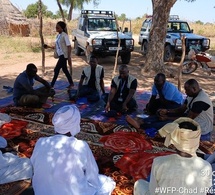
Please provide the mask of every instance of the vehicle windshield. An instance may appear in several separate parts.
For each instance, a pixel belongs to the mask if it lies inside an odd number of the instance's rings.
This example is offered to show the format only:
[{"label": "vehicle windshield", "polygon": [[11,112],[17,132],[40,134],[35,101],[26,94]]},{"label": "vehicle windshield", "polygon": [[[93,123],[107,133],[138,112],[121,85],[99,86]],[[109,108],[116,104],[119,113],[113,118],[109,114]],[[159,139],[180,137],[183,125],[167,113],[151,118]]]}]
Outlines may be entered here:
[{"label": "vehicle windshield", "polygon": [[116,22],[114,19],[110,19],[98,18],[89,18],[88,21],[88,30],[91,31],[117,31]]},{"label": "vehicle windshield", "polygon": [[190,28],[187,22],[168,22],[167,28],[167,32],[177,32],[188,33],[190,32]]}]

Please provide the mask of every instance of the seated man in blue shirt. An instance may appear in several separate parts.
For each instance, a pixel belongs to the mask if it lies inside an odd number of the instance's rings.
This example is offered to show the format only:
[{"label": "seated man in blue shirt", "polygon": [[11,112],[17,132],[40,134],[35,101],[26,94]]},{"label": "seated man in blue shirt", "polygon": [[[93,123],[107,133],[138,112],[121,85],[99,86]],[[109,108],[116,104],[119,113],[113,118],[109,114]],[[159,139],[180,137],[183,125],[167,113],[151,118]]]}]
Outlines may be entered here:
[{"label": "seated man in blue shirt", "polygon": [[[13,92],[13,99],[15,106],[22,106],[33,107],[37,108],[42,106],[46,101],[49,96],[54,96],[55,93],[53,89],[51,89],[51,85],[46,81],[37,75],[37,67],[33,64],[31,63],[27,65],[26,70],[19,74],[16,79],[14,83]],[[43,87],[36,89],[33,88],[34,83],[34,79],[35,80],[43,84],[46,87]]]},{"label": "seated man in blue shirt", "polygon": [[147,103],[146,109],[147,113],[152,114],[156,114],[157,110],[163,108],[167,109],[171,109],[179,107],[183,104],[183,97],[181,93],[177,88],[176,86],[171,83],[167,81],[165,75],[161,73],[159,73],[155,76],[154,80],[154,84],[152,88],[152,95],[150,99],[148,105]]},{"label": "seated man in blue shirt", "polygon": [[213,130],[213,122],[214,118],[213,109],[213,105],[208,95],[205,91],[201,89],[198,83],[195,79],[190,79],[185,82],[184,86],[185,92],[187,96],[185,101],[184,102],[180,107],[173,109],[162,109],[158,110],[158,117],[155,117],[151,116],[143,120],[136,120],[134,119],[129,116],[126,117],[127,122],[136,128],[142,128],[144,129],[152,127],[159,129],[166,124],[180,117],[187,117],[192,119],[198,123],[200,125],[201,129],[201,138],[199,139],[209,141],[211,140],[211,133]]}]

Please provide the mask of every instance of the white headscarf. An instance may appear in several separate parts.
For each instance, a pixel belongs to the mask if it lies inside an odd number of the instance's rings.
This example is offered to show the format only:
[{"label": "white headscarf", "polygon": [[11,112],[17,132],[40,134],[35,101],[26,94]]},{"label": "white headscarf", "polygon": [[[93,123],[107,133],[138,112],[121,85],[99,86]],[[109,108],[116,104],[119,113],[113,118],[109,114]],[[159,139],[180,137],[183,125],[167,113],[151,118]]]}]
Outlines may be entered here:
[{"label": "white headscarf", "polygon": [[52,122],[54,126],[55,132],[57,132],[61,134],[65,134],[69,132],[70,132],[72,136],[74,136],[80,132],[80,120],[81,118],[80,113],[77,107],[73,105],[66,105],[57,110],[53,117]]},{"label": "white headscarf", "polygon": [[5,148],[7,146],[7,142],[6,139],[1,136],[0,137],[0,148]]},{"label": "white headscarf", "polygon": [[[189,118],[183,117],[181,117],[173,122],[167,124],[159,130],[159,132],[162,137],[166,137],[164,144],[167,147],[172,144],[180,151],[185,152],[192,155],[192,156],[196,156],[196,150],[198,149],[200,140],[201,133],[201,129],[199,124],[195,121]],[[179,128],[179,124],[183,122],[189,122],[193,124],[197,127],[197,130],[195,131],[187,129],[181,128]]]}]

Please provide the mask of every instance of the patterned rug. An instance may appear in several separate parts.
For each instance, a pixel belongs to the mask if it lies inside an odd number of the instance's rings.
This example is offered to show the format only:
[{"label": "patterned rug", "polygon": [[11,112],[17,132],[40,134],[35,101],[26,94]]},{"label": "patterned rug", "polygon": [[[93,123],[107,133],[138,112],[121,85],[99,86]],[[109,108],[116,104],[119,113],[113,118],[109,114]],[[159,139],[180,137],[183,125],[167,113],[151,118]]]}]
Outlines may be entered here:
[{"label": "patterned rug", "polygon": [[2,185],[0,185],[0,194],[3,195],[20,195],[20,193],[21,193],[31,185],[31,181],[29,180],[22,180],[24,181],[19,181],[6,184]]},{"label": "patterned rug", "polygon": [[[152,138],[145,134],[144,132],[128,126],[120,125],[113,123],[109,123],[87,119],[81,119],[81,132],[75,137],[87,141],[94,155],[99,167],[100,173],[110,176],[116,181],[117,186],[112,195],[131,195],[133,192],[133,186],[135,181],[139,178],[148,178],[150,171],[152,162],[155,157],[161,155],[167,155],[175,151],[174,145],[167,149],[163,144],[164,139],[157,135],[153,138]],[[18,148],[18,155],[22,157],[30,157],[36,142],[40,137],[50,136],[54,134],[53,126],[39,122],[25,119],[26,120],[13,119],[9,125],[3,125],[0,129],[0,135],[6,138],[10,146]],[[31,185],[25,181],[9,183],[11,184],[0,185],[0,194],[17,194]],[[201,141],[201,149],[208,153],[213,152],[215,148],[214,144],[209,142],[207,144]]]},{"label": "patterned rug", "polygon": [[[113,178],[116,182],[117,186],[113,193],[114,195],[117,194],[127,195],[133,193],[133,185],[135,180],[130,174],[125,172],[121,170],[120,165],[115,166],[116,162],[122,157],[126,150],[124,151],[117,151],[112,148],[104,147],[104,143],[100,140],[108,135],[112,135],[119,132],[130,133],[133,135],[132,133],[138,134],[136,129],[129,127],[112,123],[106,123],[89,119],[82,119],[81,124],[81,131],[76,137],[79,139],[86,140],[88,143],[94,155],[99,167],[100,173],[107,175]],[[54,130],[52,125],[45,124],[43,123],[25,119],[23,120],[13,118],[11,123],[3,125],[0,129],[0,135],[7,139],[8,143],[11,147],[16,147],[18,151],[18,155],[22,157],[30,157],[32,153],[34,147],[37,140],[41,137],[49,136],[54,134]],[[14,182],[10,184],[0,185],[0,194],[17,194],[11,192],[22,190],[28,187],[30,185],[24,185],[26,181],[22,181],[18,182]],[[117,140],[111,143],[124,143],[124,149],[131,147],[128,144],[128,140],[133,140],[131,135],[128,136],[120,135]],[[133,142],[137,144],[136,147],[135,148],[143,149],[142,146],[145,146],[146,142],[139,147],[137,147],[138,145],[140,146],[138,137],[134,137]],[[148,145],[151,147],[151,141]],[[131,152],[131,150],[127,150],[127,152]],[[149,147],[144,149],[150,149]]]},{"label": "patterned rug", "polygon": [[[125,121],[125,116],[119,116],[115,118],[108,118],[103,115],[104,104],[101,101],[94,104],[75,102],[80,111],[82,116],[81,125],[81,132],[75,137],[87,141],[94,155],[99,167],[100,173],[107,175],[113,178],[117,185],[112,195],[133,195],[133,183],[139,178],[148,178],[150,171],[153,158],[160,155],[167,155],[175,151],[175,147],[171,145],[168,149],[164,145],[164,139],[157,134],[153,138],[148,135],[142,130],[138,130],[127,125]],[[53,104],[52,108],[31,109],[14,107],[11,102],[11,98],[0,100],[0,112],[9,114],[13,120],[8,124],[3,125],[0,129],[0,135],[6,138],[10,146],[17,148],[19,157],[30,157],[36,142],[39,138],[54,135],[54,130],[51,121],[54,113],[57,109],[64,105],[75,103],[70,101],[66,89],[65,89],[67,82],[59,82],[57,86],[54,102],[50,98],[47,102]],[[18,194],[29,186],[29,181],[20,181],[4,185],[0,185],[0,193],[5,195]],[[132,115],[135,115],[143,110],[151,94],[140,90],[137,93],[137,101],[140,109]],[[215,144],[208,142],[200,142],[200,149],[206,153],[212,153],[215,149]]]},{"label": "patterned rug", "polygon": [[[114,179],[117,183],[117,187],[113,194],[132,194],[132,190],[133,182],[131,177],[127,176],[120,172],[120,169],[114,166],[113,158],[117,155],[112,151],[103,147],[101,142],[99,142],[103,134],[109,134],[115,131],[121,130],[128,131],[133,131],[132,128],[126,128],[119,125],[110,124],[106,124],[101,122],[95,121],[82,120],[81,125],[81,132],[77,136],[78,139],[82,139],[88,142],[98,163],[99,168],[101,173],[108,175]],[[32,153],[35,144],[37,140],[41,137],[49,136],[54,134],[54,130],[52,125],[46,125],[38,122],[26,120],[25,121],[21,120],[14,119],[10,122],[13,124],[16,123],[17,125],[20,121],[20,125],[15,126],[11,129],[7,129],[6,124],[0,128],[0,135],[5,137],[11,147],[18,147],[18,155],[22,157],[30,157]],[[0,185],[0,194],[16,194],[12,191],[20,190],[20,188],[26,188],[30,185],[23,185],[26,181],[21,181],[19,182],[15,182],[8,184]],[[14,132],[20,132],[16,134]]]}]

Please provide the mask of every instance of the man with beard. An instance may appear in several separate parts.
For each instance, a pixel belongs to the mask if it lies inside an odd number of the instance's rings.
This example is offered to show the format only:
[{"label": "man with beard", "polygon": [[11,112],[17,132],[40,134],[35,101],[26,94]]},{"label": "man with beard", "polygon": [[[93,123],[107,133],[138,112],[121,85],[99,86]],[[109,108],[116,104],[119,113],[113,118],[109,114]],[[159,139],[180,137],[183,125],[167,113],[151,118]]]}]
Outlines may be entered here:
[{"label": "man with beard", "polygon": [[133,76],[129,74],[129,71],[127,65],[122,64],[119,68],[119,76],[117,76],[112,79],[111,88],[105,109],[106,112],[113,111],[123,113],[127,113],[133,111],[137,108],[137,104],[135,98],[135,94],[137,87],[137,79]]},{"label": "man with beard", "polygon": [[141,121],[136,120],[132,118],[129,116],[126,117],[127,122],[136,128],[141,128],[145,129],[151,127],[156,127],[158,129],[165,125],[165,124],[183,116],[188,117],[198,122],[201,128],[201,140],[206,140],[210,141],[211,137],[211,133],[213,129],[213,116],[214,118],[212,101],[210,99],[208,95],[205,91],[201,89],[198,83],[195,79],[190,79],[185,82],[184,87],[187,97],[184,103],[184,104],[177,108],[173,109],[161,109],[157,111],[158,115],[159,121],[157,119],[153,121],[152,120],[148,118]]}]

